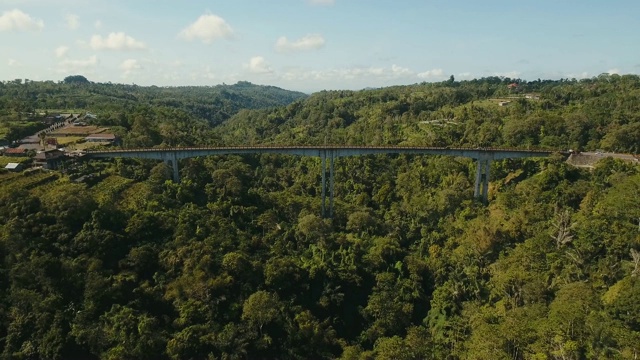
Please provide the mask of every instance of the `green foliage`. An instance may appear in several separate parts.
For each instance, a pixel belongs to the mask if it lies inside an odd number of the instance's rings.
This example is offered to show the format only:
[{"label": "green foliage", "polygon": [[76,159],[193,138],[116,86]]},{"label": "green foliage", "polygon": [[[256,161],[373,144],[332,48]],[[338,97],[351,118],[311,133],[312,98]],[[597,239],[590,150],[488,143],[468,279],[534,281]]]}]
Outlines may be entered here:
[{"label": "green foliage", "polygon": [[[272,155],[248,156],[214,156],[180,161],[181,184],[171,182],[171,171],[163,162],[123,159],[85,163],[69,173],[96,175],[85,184],[53,171],[0,172],[0,357],[68,359],[337,359],[632,359],[640,353],[639,291],[640,261],[640,173],[636,164],[605,158],[591,170],[575,169],[558,156],[540,160],[505,160],[492,163],[491,202],[486,208],[473,199],[475,164],[467,159],[419,156],[369,156],[338,159],[335,164],[335,204],[333,220],[320,217],[320,160]],[[502,78],[417,85],[356,92],[324,92],[269,110],[242,110],[226,122],[248,95],[265,89],[247,83],[211,88],[161,89],[109,84],[2,83],[2,109],[30,107],[30,93],[44,106],[96,106],[99,124],[118,125],[128,146],[172,146],[223,143],[390,144],[598,148],[631,151],[636,144],[638,77],[603,76],[595,79],[521,82],[523,88],[541,99],[515,99],[504,108],[487,99],[510,96]],[[257,108],[282,98],[266,100],[252,100]],[[29,101],[12,104],[11,96]],[[210,123],[225,122],[213,130]]]}]

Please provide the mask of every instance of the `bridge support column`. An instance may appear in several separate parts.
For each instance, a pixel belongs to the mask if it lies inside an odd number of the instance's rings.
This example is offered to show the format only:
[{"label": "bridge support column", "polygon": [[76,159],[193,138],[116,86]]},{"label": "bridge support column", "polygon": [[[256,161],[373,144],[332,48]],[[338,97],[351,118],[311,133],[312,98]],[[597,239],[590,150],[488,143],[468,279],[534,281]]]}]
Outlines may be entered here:
[{"label": "bridge support column", "polygon": [[326,217],[326,150],[325,150],[321,152],[321,171],[322,175],[321,194],[321,215],[323,218]]},{"label": "bridge support column", "polygon": [[333,215],[334,193],[334,164],[335,152],[331,149],[330,156],[330,169],[329,173],[330,181],[330,194],[329,217],[333,219]]},{"label": "bridge support column", "polygon": [[486,205],[488,202],[488,186],[490,179],[490,172],[491,158],[478,158],[477,161],[477,165],[476,178],[474,190],[474,196],[477,198],[481,198],[483,203]]},{"label": "bridge support column", "polygon": [[166,165],[171,167],[172,169],[172,176],[173,180],[175,183],[179,183],[180,181],[179,171],[177,155],[174,153],[169,159],[165,159],[164,161]]},{"label": "bridge support column", "polygon": [[[334,190],[334,186],[335,182],[334,177],[334,171],[335,151],[325,149],[320,153],[321,159],[321,170],[322,174],[321,195],[322,196],[321,203],[321,214],[323,218],[333,218]],[[327,169],[329,172],[329,205],[327,210],[326,196],[327,198],[327,181],[326,177]],[[328,164],[327,163],[327,156],[329,159]]]}]

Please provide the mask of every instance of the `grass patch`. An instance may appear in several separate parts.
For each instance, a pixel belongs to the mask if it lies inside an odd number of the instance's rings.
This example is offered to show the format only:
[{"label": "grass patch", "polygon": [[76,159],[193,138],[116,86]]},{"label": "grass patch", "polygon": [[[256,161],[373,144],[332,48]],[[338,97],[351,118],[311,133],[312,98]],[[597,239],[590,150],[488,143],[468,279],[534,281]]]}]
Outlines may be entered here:
[{"label": "grass patch", "polygon": [[0,167],[4,168],[7,164],[12,163],[21,163],[26,161],[30,159],[29,157],[16,157],[4,156],[0,156]]},{"label": "grass patch", "polygon": [[84,142],[82,143],[78,143],[72,144],[67,147],[67,149],[75,150],[79,150],[98,149],[108,147],[111,145],[109,142]]},{"label": "grass patch", "polygon": [[61,136],[59,135],[77,136],[82,135],[87,136],[93,134],[104,132],[110,130],[107,128],[89,125],[85,126],[74,126],[70,125],[56,130],[50,133],[51,136]]},{"label": "grass patch", "polygon": [[56,139],[58,144],[64,146],[70,144],[76,143],[84,139],[84,137],[72,136],[69,136],[65,137],[55,137]]}]

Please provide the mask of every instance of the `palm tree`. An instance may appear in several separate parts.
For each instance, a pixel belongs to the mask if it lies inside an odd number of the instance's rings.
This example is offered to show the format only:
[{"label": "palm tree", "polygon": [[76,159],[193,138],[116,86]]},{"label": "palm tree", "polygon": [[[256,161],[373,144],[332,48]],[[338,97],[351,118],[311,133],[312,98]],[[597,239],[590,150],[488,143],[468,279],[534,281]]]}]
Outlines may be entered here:
[{"label": "palm tree", "polygon": [[39,131],[38,136],[40,140],[40,143],[43,149],[45,149],[45,142],[46,134],[44,130],[40,132]]}]

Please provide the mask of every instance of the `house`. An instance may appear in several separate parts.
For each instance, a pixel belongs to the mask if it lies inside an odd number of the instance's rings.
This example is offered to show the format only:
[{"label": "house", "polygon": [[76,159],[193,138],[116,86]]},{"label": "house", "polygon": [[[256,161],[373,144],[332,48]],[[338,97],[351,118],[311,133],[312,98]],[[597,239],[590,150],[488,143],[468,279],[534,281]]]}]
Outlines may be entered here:
[{"label": "house", "polygon": [[510,101],[501,101],[497,104],[502,107],[504,106],[508,106],[506,105],[510,104]]},{"label": "house", "polygon": [[29,150],[22,148],[8,148],[4,150],[4,155],[7,156],[19,157],[23,157],[27,156],[27,151]]},{"label": "house", "polygon": [[93,134],[89,136],[85,137],[85,141],[90,142],[103,142],[114,143],[118,140],[117,139],[116,135],[111,133],[100,133],[96,134]]},{"label": "house", "polygon": [[19,163],[8,163],[4,168],[10,171],[20,171],[23,169],[23,165]]},{"label": "house", "polygon": [[57,169],[60,165],[62,161],[65,157],[64,152],[57,149],[48,150],[39,152],[35,155],[34,160],[34,166],[41,166],[46,169]]}]

